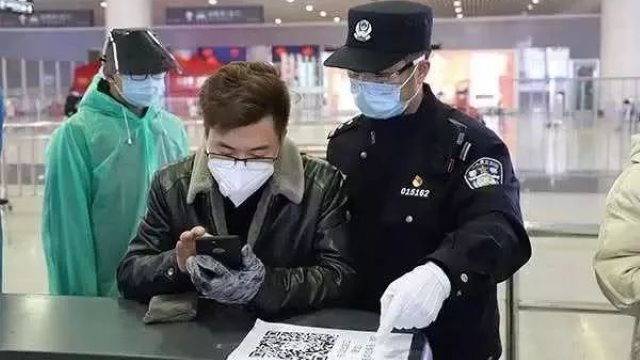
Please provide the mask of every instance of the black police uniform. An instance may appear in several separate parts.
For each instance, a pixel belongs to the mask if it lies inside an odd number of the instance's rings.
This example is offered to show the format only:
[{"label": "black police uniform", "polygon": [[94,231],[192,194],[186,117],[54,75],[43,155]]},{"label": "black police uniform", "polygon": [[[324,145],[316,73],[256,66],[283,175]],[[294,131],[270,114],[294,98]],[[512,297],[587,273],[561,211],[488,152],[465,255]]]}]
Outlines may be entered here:
[{"label": "black police uniform", "polygon": [[[507,279],[531,257],[530,243],[523,224],[519,203],[519,184],[514,172],[506,146],[495,134],[477,121],[439,101],[426,84],[418,112],[389,119],[372,119],[360,116],[340,127],[330,138],[327,156],[329,161],[345,173],[352,217],[351,232],[360,286],[358,307],[379,312],[379,300],[389,284],[413,269],[428,262],[434,262],[446,272],[452,284],[451,296],[445,302],[436,322],[425,329],[436,360],[453,360],[498,359],[501,354],[496,284]],[[430,8],[414,3],[385,1],[350,9],[350,38],[346,46],[324,64],[364,72],[377,72],[392,65],[418,49],[429,49],[432,14]],[[353,53],[360,54],[382,50],[397,57],[384,56],[379,62],[362,65],[363,59]],[[368,44],[376,35],[376,31],[388,23],[387,18],[397,26],[390,33],[379,32],[375,44]],[[399,34],[404,39],[406,51],[402,54],[396,48]],[[428,34],[427,38],[416,35],[417,43],[410,43],[412,33]]]},{"label": "black police uniform", "polygon": [[351,235],[356,256],[356,269],[361,279],[358,306],[367,310],[379,311],[379,300],[390,283],[420,265],[432,260],[447,273],[452,284],[451,297],[446,301],[436,322],[426,330],[436,359],[498,359],[501,353],[496,284],[507,279],[529,259],[531,252],[529,241],[522,222],[519,204],[519,186],[512,167],[506,146],[494,133],[475,120],[438,101],[426,85],[424,99],[416,114],[385,120],[375,120],[360,116],[337,130],[331,137],[328,149],[328,160],[346,174],[352,217]]}]

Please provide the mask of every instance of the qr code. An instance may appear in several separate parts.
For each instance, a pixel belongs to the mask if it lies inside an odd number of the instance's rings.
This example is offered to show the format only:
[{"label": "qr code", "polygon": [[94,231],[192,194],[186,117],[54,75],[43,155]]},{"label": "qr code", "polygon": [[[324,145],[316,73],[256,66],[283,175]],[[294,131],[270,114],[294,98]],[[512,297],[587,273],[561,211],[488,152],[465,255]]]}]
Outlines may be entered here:
[{"label": "qr code", "polygon": [[272,358],[282,360],[327,360],[330,352],[336,344],[338,338],[336,335],[309,333],[268,331],[261,340],[258,346],[249,356],[251,358]]}]

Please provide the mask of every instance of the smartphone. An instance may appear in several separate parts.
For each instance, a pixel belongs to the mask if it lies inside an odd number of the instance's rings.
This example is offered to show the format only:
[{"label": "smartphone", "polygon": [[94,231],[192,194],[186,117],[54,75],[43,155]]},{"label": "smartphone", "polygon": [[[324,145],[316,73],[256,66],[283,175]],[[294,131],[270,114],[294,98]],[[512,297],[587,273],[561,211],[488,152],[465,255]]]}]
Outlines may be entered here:
[{"label": "smartphone", "polygon": [[241,251],[244,243],[242,241],[241,237],[236,235],[210,235],[208,234],[196,240],[196,251],[198,255],[207,255],[212,257],[229,268],[234,269],[240,269],[242,266],[242,256]]}]

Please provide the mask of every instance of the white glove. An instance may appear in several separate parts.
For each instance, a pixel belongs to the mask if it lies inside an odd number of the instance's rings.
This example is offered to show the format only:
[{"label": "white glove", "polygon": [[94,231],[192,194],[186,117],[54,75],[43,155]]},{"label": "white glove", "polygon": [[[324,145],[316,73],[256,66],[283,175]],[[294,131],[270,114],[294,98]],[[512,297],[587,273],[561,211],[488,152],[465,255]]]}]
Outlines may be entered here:
[{"label": "white glove", "polygon": [[450,296],[451,286],[449,279],[442,269],[434,263],[430,262],[416,268],[390,284],[381,299],[381,311],[380,326],[378,330],[379,342],[395,328],[400,329],[420,329],[425,328],[435,321],[446,299]]},{"label": "white glove", "polygon": [[[393,335],[389,334],[385,337],[376,339],[376,343],[373,354],[371,358],[373,360],[380,360],[391,359],[395,360],[403,358],[405,359],[407,358],[406,349],[402,349],[394,348],[394,343],[392,340]],[[430,345],[427,340],[423,348],[421,359],[424,360],[433,360],[433,356],[432,351]],[[409,358],[413,358],[410,355]]]}]

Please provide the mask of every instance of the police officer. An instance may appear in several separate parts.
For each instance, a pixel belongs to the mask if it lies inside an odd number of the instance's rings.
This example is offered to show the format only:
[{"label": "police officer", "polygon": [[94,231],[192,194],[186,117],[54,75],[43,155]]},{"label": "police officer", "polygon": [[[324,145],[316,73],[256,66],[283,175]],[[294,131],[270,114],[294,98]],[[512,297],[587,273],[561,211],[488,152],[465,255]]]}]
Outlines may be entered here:
[{"label": "police officer", "polygon": [[512,167],[507,147],[498,137],[479,122],[440,102],[424,82],[428,72],[433,16],[431,7],[407,1],[382,1],[351,8],[347,43],[324,62],[326,66],[347,69],[355,102],[362,114],[339,128],[330,137],[327,159],[346,174],[348,190],[351,196],[352,236],[356,249],[356,263],[361,280],[359,306],[368,310],[381,311],[380,335],[394,329],[424,329],[436,360],[498,359],[501,354],[496,285],[507,279],[531,257],[530,243],[523,224],[519,202],[519,184]]}]

